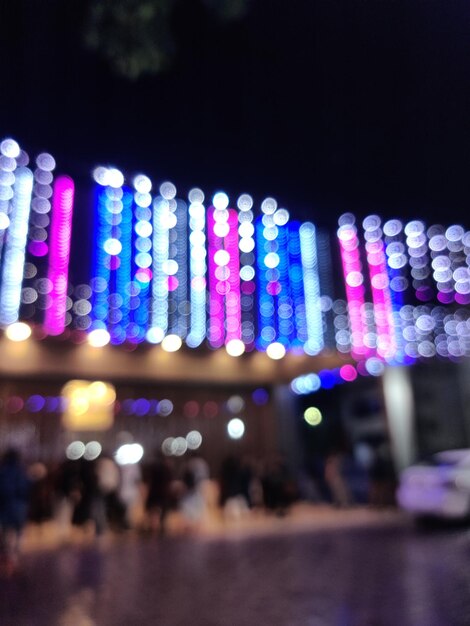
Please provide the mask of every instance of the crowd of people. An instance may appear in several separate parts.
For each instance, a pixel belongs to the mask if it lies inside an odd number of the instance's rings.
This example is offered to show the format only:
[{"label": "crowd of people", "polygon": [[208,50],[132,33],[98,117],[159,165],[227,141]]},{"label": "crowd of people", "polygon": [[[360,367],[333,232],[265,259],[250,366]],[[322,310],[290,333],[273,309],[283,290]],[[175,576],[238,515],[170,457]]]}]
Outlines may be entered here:
[{"label": "crowd of people", "polygon": [[93,460],[82,458],[75,460],[66,459],[55,466],[48,467],[39,461],[26,466],[17,450],[7,450],[0,463],[0,549],[3,560],[13,565],[17,558],[20,534],[26,523],[31,522],[39,525],[54,519],[56,531],[61,539],[66,539],[74,527],[89,529],[99,538],[107,530],[122,531],[135,528],[144,532],[166,534],[170,512],[179,512],[180,526],[188,529],[197,527],[209,512],[220,511],[227,516],[236,517],[255,507],[263,507],[275,511],[284,511],[296,498],[294,483],[281,460],[270,461],[262,471],[252,459],[233,457],[225,458],[216,481],[210,475],[209,466],[202,456],[195,454],[178,461],[158,453],[153,463],[118,465],[112,456],[104,454]]},{"label": "crowd of people", "polygon": [[322,467],[320,485],[308,477],[293,477],[283,458],[279,456],[260,461],[249,457],[229,456],[223,461],[216,476],[211,476],[208,464],[203,457],[195,453],[183,459],[177,459],[158,453],[152,463],[118,465],[111,455],[102,454],[96,459],[65,460],[55,466],[48,467],[40,462],[24,465],[17,450],[6,450],[0,464],[0,551],[3,567],[14,568],[17,561],[21,532],[28,521],[40,525],[52,519],[59,539],[67,540],[74,528],[84,529],[100,538],[107,530],[122,531],[134,529],[147,533],[166,534],[172,513],[177,513],[180,528],[187,530],[196,529],[212,514],[227,519],[237,519],[254,510],[284,515],[298,498],[316,501],[328,501],[338,506],[348,506],[359,501],[351,485],[344,478],[344,459],[338,453],[327,456]]}]

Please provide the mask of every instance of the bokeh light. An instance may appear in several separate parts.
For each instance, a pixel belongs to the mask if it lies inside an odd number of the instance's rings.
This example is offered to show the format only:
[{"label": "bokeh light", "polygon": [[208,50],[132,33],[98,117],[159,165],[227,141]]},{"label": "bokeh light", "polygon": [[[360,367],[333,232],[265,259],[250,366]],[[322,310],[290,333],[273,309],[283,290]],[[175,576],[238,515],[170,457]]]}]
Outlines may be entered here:
[{"label": "bokeh light", "polygon": [[201,446],[202,442],[202,436],[200,432],[196,430],[194,430],[189,432],[186,436],[187,448],[190,450],[195,450],[199,448]]},{"label": "bokeh light", "polygon": [[322,414],[320,410],[316,407],[308,407],[304,412],[303,416],[306,423],[312,426],[318,426],[322,421]]},{"label": "bokeh light", "polygon": [[86,447],[82,441],[77,440],[70,443],[67,447],[65,452],[66,456],[70,460],[78,460],[84,455]]},{"label": "bokeh light", "polygon": [[231,356],[237,357],[242,355],[245,351],[245,345],[242,340],[238,339],[231,339],[226,345],[226,349],[227,353]]},{"label": "bokeh light", "polygon": [[266,353],[269,358],[273,360],[279,360],[284,357],[286,353],[286,349],[284,345],[278,342],[274,342],[269,344],[266,349]]},{"label": "bokeh light", "polygon": [[167,352],[176,352],[181,348],[182,344],[182,338],[177,335],[171,334],[165,336],[161,343],[161,348]]},{"label": "bokeh light", "polygon": [[100,455],[102,451],[102,445],[97,441],[91,441],[86,444],[83,456],[86,460],[91,461],[97,459]]},{"label": "bokeh light", "polygon": [[120,446],[117,450],[114,456],[115,460],[118,465],[130,465],[139,463],[143,456],[144,452],[142,445],[135,443],[127,443]]},{"label": "bokeh light", "polygon": [[110,335],[108,331],[102,328],[98,328],[91,331],[88,335],[88,342],[90,346],[95,347],[103,347],[108,344],[109,344],[110,340]]},{"label": "bokeh light", "polygon": [[238,418],[233,418],[228,422],[227,427],[227,432],[230,438],[236,440],[242,438],[245,432],[245,425],[243,421],[237,417]]},{"label": "bokeh light", "polygon": [[31,336],[32,331],[30,326],[23,322],[16,322],[6,327],[5,332],[5,336],[10,340],[15,342],[19,342],[23,341],[27,339]]}]

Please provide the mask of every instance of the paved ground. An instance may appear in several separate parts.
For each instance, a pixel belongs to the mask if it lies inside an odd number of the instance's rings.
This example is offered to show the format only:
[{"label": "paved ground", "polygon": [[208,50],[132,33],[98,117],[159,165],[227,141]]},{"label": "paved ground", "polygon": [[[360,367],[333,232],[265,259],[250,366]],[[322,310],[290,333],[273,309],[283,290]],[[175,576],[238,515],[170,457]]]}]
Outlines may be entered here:
[{"label": "paved ground", "polygon": [[162,538],[127,535],[112,538],[103,544],[87,540],[46,548],[31,540],[24,553],[20,571],[9,579],[0,581],[0,625],[5,626],[129,626],[137,625],[186,626],[470,626],[470,531],[463,529],[418,533],[397,513],[351,512],[319,510],[307,513],[300,511],[290,518],[253,521],[205,532],[196,536],[178,535]]}]

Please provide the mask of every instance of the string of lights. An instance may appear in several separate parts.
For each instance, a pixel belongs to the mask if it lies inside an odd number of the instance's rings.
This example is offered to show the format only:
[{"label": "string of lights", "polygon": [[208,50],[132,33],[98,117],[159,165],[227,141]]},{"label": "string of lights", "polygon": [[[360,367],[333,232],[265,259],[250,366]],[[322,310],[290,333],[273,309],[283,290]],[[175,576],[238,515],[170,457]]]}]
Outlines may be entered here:
[{"label": "string of lights", "polygon": [[190,330],[186,341],[188,346],[194,348],[200,346],[204,341],[207,333],[206,320],[206,273],[207,269],[206,258],[206,237],[205,233],[206,217],[204,203],[204,194],[200,189],[194,188],[189,192],[188,197],[190,204],[188,210],[189,215],[190,269]]},{"label": "string of lights", "polygon": [[18,167],[15,172],[15,179],[9,219],[10,221],[4,245],[2,264],[2,272],[0,288],[0,324],[7,325],[18,321],[21,301],[21,291],[24,272],[27,237],[33,185],[33,172],[26,167]]},{"label": "string of lights", "polygon": [[68,276],[72,226],[72,218],[74,194],[74,183],[69,177],[61,176],[56,179],[54,186],[50,241],[50,247],[48,277],[51,287],[50,294],[50,306],[46,309],[44,327],[47,334],[58,335],[64,331],[66,316]]},{"label": "string of lights", "polygon": [[[178,197],[174,183],[164,181],[153,195],[151,178],[139,173],[128,186],[120,169],[102,166],[95,168],[93,255],[89,281],[72,285],[75,259],[70,258],[75,185],[69,175],[57,174],[54,156],[44,152],[35,157],[35,169],[28,168],[29,158],[16,141],[9,138],[0,142],[0,323],[9,339],[25,339],[36,325],[36,336],[61,335],[99,347],[108,343],[132,345],[146,340],[172,352],[184,344],[193,349],[206,343],[213,349],[224,348],[233,357],[257,349],[278,360],[288,351],[316,355],[334,346],[339,353],[352,356],[357,362],[356,374],[349,368],[338,370],[340,378],[346,380],[364,371],[377,375],[384,363],[409,363],[421,358],[470,356],[470,237],[461,225],[427,227],[423,221],[382,220],[376,214],[364,218],[360,237],[353,214],[341,215],[337,235],[344,281],[339,285],[333,280],[330,247],[312,222],[298,223],[270,196],[261,202],[259,215],[255,216],[253,197],[243,193],[231,209],[227,193],[217,191],[207,209],[203,191],[197,188],[190,189],[187,202]],[[316,385],[312,376],[301,383],[309,389]],[[321,386],[330,384],[332,377],[324,373]]]}]

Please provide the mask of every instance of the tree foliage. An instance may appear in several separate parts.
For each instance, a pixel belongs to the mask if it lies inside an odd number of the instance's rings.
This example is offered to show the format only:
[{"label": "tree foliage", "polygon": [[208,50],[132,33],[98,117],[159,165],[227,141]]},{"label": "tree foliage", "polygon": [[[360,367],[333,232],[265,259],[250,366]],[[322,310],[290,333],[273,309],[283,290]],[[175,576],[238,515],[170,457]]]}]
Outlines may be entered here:
[{"label": "tree foliage", "polygon": [[[96,52],[105,59],[117,74],[128,79],[136,79],[144,75],[155,75],[170,66],[175,50],[175,42],[172,34],[171,21],[178,0],[91,0],[88,18],[85,30],[85,42],[88,48]],[[249,0],[200,0],[207,10],[221,20],[226,21],[238,19],[245,14]]]}]

